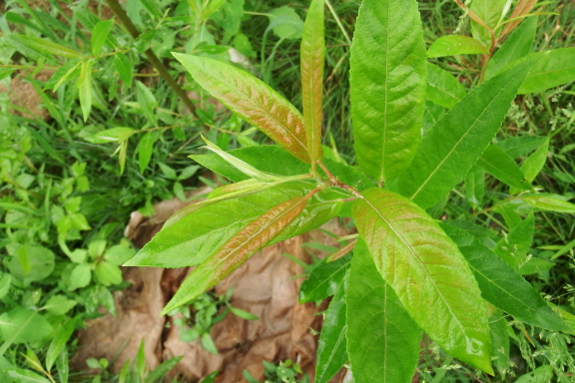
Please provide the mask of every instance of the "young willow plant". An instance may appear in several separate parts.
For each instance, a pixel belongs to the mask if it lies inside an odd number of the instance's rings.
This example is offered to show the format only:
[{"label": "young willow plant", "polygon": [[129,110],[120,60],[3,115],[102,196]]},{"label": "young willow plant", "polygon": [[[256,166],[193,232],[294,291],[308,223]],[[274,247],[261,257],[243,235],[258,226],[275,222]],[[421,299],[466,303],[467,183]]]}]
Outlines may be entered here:
[{"label": "young willow plant", "polygon": [[[349,359],[356,382],[410,382],[417,362],[423,330],[450,355],[491,375],[492,346],[487,307],[496,308],[528,324],[552,331],[574,332],[509,263],[468,232],[448,223],[439,224],[424,210],[440,203],[482,158],[492,162],[493,156],[501,156],[500,150],[484,156],[522,84],[541,57],[524,58],[471,91],[455,92],[457,100],[445,99],[451,109],[421,138],[428,75],[428,66],[418,6],[415,0],[363,0],[359,13],[351,53],[351,105],[358,169],[326,157],[321,145],[322,93],[324,50],[324,0],[312,0],[306,19],[301,47],[303,115],[283,97],[249,73],[210,58],[173,53],[201,86],[249,123],[261,130],[279,145],[252,147],[225,152],[210,143],[211,154],[192,156],[195,161],[236,183],[215,190],[207,200],[181,210],[126,266],[180,267],[198,265],[162,312],[170,312],[212,287],[263,247],[316,228],[334,217],[353,217],[359,233],[358,241],[343,248],[351,254],[330,264],[337,269],[329,275],[339,275],[339,286],[329,307],[318,350],[317,382],[327,382]],[[454,79],[430,66],[436,94],[453,84]],[[516,196],[526,204],[538,195],[532,192]],[[513,187],[532,188],[514,179]],[[319,294],[308,294],[303,300],[316,300]],[[566,210],[575,206],[561,201]]]}]

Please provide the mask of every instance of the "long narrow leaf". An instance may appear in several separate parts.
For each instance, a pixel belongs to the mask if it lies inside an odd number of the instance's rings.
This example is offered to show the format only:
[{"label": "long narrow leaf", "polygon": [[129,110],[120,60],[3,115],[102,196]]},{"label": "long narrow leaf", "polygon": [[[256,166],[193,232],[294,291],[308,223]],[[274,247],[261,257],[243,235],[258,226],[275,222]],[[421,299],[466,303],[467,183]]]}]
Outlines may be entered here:
[{"label": "long narrow leaf", "polygon": [[324,322],[318,344],[316,367],[316,383],[327,383],[341,368],[348,360],[346,345],[346,304],[345,299],[346,293],[346,289],[344,281],[340,281],[339,285],[326,313]]},{"label": "long narrow leaf", "polygon": [[422,29],[417,2],[413,0],[364,0],[359,11],[350,58],[351,108],[356,153],[361,170],[380,181],[387,180],[396,176],[406,169],[414,155],[419,142],[420,129],[423,118],[426,83],[426,60]]},{"label": "long narrow leaf", "polygon": [[304,26],[301,48],[302,99],[308,152],[311,158],[312,166],[322,157],[321,137],[322,129],[323,76],[324,72],[325,49],[324,4],[324,0],[313,0],[309,8]]},{"label": "long narrow leaf", "polygon": [[575,80],[575,47],[568,48],[556,49],[551,51],[535,54],[535,57],[540,56],[542,57],[539,63],[531,72],[519,90],[518,94],[525,94],[542,91],[557,86],[562,85]]},{"label": "long narrow leaf", "polygon": [[497,132],[521,84],[534,64],[534,61],[527,61],[490,80],[469,93],[463,100],[455,105],[423,138],[415,157],[409,167],[398,179],[398,189],[401,194],[408,197],[423,208],[431,207],[441,200],[464,176],[477,161]]},{"label": "long narrow leaf", "polygon": [[63,46],[59,44],[54,43],[48,40],[32,36],[19,35],[20,40],[33,49],[42,51],[51,54],[67,58],[78,58],[82,56],[79,53],[69,48]]},{"label": "long narrow leaf", "polygon": [[[512,19],[524,15],[528,14],[537,2],[539,0],[520,0],[518,4],[508,19]],[[514,29],[523,21],[520,19],[509,23],[505,24],[499,38],[501,38],[512,31]]]},{"label": "long narrow leaf", "polygon": [[184,281],[175,295],[162,311],[161,315],[164,315],[194,298],[216,284],[238,267],[256,252],[265,246],[284,229],[302,212],[313,193],[311,193],[304,197],[295,197],[274,207],[241,230],[194,270],[192,274]]},{"label": "long narrow leaf", "polygon": [[246,121],[261,130],[282,147],[299,159],[310,164],[310,157],[307,150],[306,139],[303,117],[295,107],[270,87],[247,72],[243,71],[232,66],[210,58],[174,53],[174,55],[190,73],[194,79],[214,97],[240,116]]},{"label": "long narrow leaf", "polygon": [[429,63],[427,65],[428,78],[426,92],[426,98],[431,101],[446,108],[450,109],[458,102],[465,97],[466,91],[462,84],[448,72],[433,64]]},{"label": "long narrow leaf", "polygon": [[571,330],[547,304],[533,287],[504,261],[471,235],[448,224],[440,224],[443,229],[456,243],[469,264],[477,280],[483,296],[486,300],[498,308],[512,315],[516,318],[531,325],[554,331],[562,331],[567,332]]},{"label": "long narrow leaf", "polygon": [[500,72],[500,70],[510,63],[527,55],[531,52],[535,36],[538,18],[536,17],[531,17],[524,22],[518,29],[514,31],[488,62],[484,77],[485,81],[491,78]]},{"label": "long narrow leaf", "polygon": [[357,199],[352,212],[360,235],[364,240],[382,277],[393,289],[406,310],[424,331],[450,354],[488,373],[492,373],[490,361],[491,344],[486,312],[477,283],[465,260],[454,243],[425,211],[407,199],[396,194],[382,189],[373,188],[362,192],[364,199]]},{"label": "long narrow leaf", "polygon": [[502,182],[510,186],[523,190],[530,188],[529,183],[525,181],[525,176],[519,167],[515,162],[508,154],[498,147],[494,145],[490,145],[479,159],[477,165],[481,167],[493,176]]},{"label": "long narrow leaf", "polygon": [[382,279],[364,242],[359,239],[352,262],[346,301],[347,309],[347,346],[355,383],[410,383],[418,360],[422,332],[406,311],[391,286]]},{"label": "long narrow leaf", "polygon": [[79,91],[79,97],[82,110],[83,114],[84,121],[86,121],[90,113],[92,105],[92,93],[91,70],[91,61],[87,60],[82,62],[81,72],[77,82],[77,87]]},{"label": "long narrow leaf", "polygon": [[284,202],[294,197],[302,196],[311,190],[307,184],[299,183],[295,183],[269,189],[262,193],[258,193],[205,206],[195,210],[185,209],[188,213],[169,225],[164,227],[149,243],[124,265],[128,266],[181,267],[196,265],[201,263],[250,223],[265,213],[280,202]]}]

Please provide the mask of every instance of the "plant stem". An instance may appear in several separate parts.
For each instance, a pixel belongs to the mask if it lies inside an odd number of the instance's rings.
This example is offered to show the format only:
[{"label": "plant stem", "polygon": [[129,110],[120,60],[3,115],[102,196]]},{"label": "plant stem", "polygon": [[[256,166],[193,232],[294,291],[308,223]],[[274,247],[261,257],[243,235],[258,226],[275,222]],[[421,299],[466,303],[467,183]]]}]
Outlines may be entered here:
[{"label": "plant stem", "polygon": [[[163,64],[150,48],[144,53],[150,62],[160,75],[174,91],[194,116],[197,116],[195,107],[185,92],[174,79]],[[106,2],[111,9],[125,27],[128,32],[135,40],[140,36],[140,34],[117,0],[106,0]]]},{"label": "plant stem", "polygon": [[326,3],[336,22],[338,26],[342,32],[349,46],[351,47],[352,43],[352,41],[349,35],[342,24],[340,19],[332,5],[329,0],[325,0]]}]

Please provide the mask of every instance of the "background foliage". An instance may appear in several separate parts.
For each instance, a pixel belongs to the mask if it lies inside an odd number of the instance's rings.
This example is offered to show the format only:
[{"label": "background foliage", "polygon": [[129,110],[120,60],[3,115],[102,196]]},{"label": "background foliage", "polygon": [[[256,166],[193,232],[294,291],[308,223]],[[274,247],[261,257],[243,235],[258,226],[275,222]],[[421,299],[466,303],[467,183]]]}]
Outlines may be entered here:
[{"label": "background foliage", "polygon": [[[229,47],[240,53],[239,65],[247,61],[252,72],[301,109],[299,48],[308,1],[258,1],[254,0],[204,1],[126,1],[125,10],[141,35],[134,40],[103,2],[48,1],[35,3],[18,0],[6,2],[0,20],[0,80],[6,88],[17,75],[40,96],[45,118],[32,115],[33,108],[2,92],[0,140],[1,179],[0,188],[0,255],[2,259],[0,282],[0,361],[2,369],[16,372],[0,372],[0,379],[26,381],[26,376],[45,376],[48,381],[67,381],[67,355],[74,350],[73,332],[86,320],[97,316],[100,304],[114,314],[112,291],[125,287],[119,266],[134,255],[134,248],[122,236],[124,224],[131,211],[151,214],[153,203],[176,196],[181,199],[204,178],[200,166],[187,157],[199,153],[200,133],[223,149],[247,148],[269,141],[265,136],[225,110],[219,109],[173,58],[170,52],[195,53],[229,62]],[[572,103],[575,92],[571,84],[519,97],[515,101],[497,138],[548,137],[545,141],[523,139],[518,147],[502,147],[531,172],[534,184],[567,200],[575,197],[575,135]],[[324,90],[324,143],[328,147],[326,157],[355,164],[349,105],[349,52],[359,1],[333,1],[326,10],[326,60]],[[569,313],[574,314],[572,272],[575,225],[571,214],[543,212],[526,218],[526,231],[536,231],[535,240],[519,250],[541,261],[525,272],[530,283]],[[493,204],[508,193],[496,178],[469,175],[450,195],[442,214],[453,219],[464,218],[485,228],[481,232],[486,241],[500,240],[496,233],[519,225],[513,214]],[[481,381],[516,381],[515,374],[528,383],[530,370],[541,376],[549,376],[549,366],[573,365],[572,349],[564,338],[517,323],[508,373],[494,378],[483,375]],[[575,7],[572,2],[552,1],[539,3],[539,11],[557,13],[533,18],[536,28],[533,51],[572,47],[575,28]],[[477,29],[452,1],[419,1],[427,46],[456,30],[467,36]],[[476,370],[456,363],[435,344],[429,343],[418,370],[425,381],[474,381]],[[454,75],[466,89],[476,85],[481,75],[481,56],[460,55],[430,60]],[[196,109],[191,111],[151,66],[146,50],[151,49],[191,95]],[[428,127],[451,105],[430,105],[423,124]],[[113,379],[144,379],[143,366],[140,372]],[[36,76],[44,71],[52,71],[42,81]]]}]

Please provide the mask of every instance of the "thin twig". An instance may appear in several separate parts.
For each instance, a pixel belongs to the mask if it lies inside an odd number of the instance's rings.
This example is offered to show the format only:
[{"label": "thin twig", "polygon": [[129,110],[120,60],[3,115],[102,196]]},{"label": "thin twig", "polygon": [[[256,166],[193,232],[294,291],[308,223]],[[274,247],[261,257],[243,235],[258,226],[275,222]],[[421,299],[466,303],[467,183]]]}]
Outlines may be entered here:
[{"label": "thin twig", "polygon": [[[145,53],[146,56],[155,69],[158,71],[159,75],[163,78],[179,97],[193,115],[197,117],[195,106],[189,98],[186,93],[169,73],[167,69],[155,54],[150,48]],[[117,0],[106,0],[106,2],[124,26],[133,39],[137,39],[140,35],[140,34]]]}]

